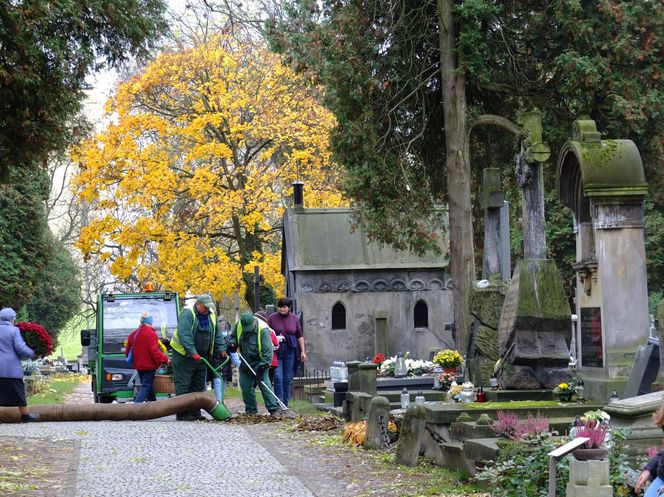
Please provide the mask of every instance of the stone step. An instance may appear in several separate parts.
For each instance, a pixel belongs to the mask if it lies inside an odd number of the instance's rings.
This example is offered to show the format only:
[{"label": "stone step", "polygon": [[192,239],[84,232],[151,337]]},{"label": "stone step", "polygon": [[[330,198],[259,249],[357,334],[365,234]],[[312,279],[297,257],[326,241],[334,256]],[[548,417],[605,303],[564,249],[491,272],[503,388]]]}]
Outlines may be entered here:
[{"label": "stone step", "polygon": [[318,384],[314,384],[306,385],[304,387],[304,391],[305,393],[310,395],[317,394],[322,394],[325,390],[325,386],[322,382]]},{"label": "stone step", "polygon": [[[479,425],[473,421],[461,421],[452,423],[450,427],[450,436],[455,440],[460,440],[465,441],[469,440],[491,438],[495,436],[495,432],[492,428],[492,423],[488,425]],[[549,429],[556,432],[560,435],[567,435],[572,426],[575,416],[569,417],[558,417],[549,419]],[[497,417],[491,417],[494,422]]]}]

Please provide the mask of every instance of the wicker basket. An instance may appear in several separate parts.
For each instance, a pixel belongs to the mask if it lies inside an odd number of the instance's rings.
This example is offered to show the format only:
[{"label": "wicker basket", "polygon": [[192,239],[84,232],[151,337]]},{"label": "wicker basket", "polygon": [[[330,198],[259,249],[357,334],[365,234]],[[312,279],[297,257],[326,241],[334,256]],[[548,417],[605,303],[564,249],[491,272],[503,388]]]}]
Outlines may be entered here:
[{"label": "wicker basket", "polygon": [[175,388],[172,376],[170,375],[155,375],[154,385],[155,393],[175,394]]}]

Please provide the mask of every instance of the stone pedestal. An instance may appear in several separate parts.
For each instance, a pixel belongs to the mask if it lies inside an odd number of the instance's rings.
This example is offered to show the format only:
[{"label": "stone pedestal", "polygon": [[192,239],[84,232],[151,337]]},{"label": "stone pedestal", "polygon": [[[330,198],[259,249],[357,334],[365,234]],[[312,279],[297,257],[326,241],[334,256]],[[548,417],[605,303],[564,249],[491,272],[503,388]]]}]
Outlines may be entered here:
[{"label": "stone pedestal", "polygon": [[470,312],[476,321],[472,330],[466,364],[467,364],[469,379],[477,386],[488,386],[496,361],[500,358],[499,350],[498,329],[501,310],[505,296],[507,285],[506,283],[494,281],[488,288],[474,288],[471,299]]},{"label": "stone pedestal", "polygon": [[375,396],[377,392],[377,371],[378,365],[371,362],[364,362],[359,364],[358,372],[359,374],[359,391],[370,395]]},{"label": "stone pedestal", "polygon": [[609,463],[608,459],[597,461],[578,461],[570,456],[569,475],[569,479],[566,490],[566,497],[613,497],[613,489],[609,480]]},{"label": "stone pedestal", "polygon": [[500,385],[507,389],[553,389],[561,382],[570,380],[571,375],[568,369],[569,359],[569,345],[571,340],[570,309],[556,265],[554,260],[538,259],[526,259],[518,262],[512,279],[509,285],[501,313],[499,328],[499,346],[503,364],[499,376]]},{"label": "stone pedestal", "polygon": [[346,364],[348,371],[348,391],[353,392],[357,392],[361,391],[361,378],[359,372],[360,361],[347,361]]}]

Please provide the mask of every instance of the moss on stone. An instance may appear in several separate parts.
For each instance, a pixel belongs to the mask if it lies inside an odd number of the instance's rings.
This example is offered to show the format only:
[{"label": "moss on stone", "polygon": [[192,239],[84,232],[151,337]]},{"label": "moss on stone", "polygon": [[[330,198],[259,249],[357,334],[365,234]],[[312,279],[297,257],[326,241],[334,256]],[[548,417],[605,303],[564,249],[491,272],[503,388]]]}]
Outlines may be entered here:
[{"label": "moss on stone", "polygon": [[471,314],[481,323],[492,328],[497,329],[499,324],[500,316],[506,290],[506,285],[493,286],[483,289],[474,288],[471,297]]},{"label": "moss on stone", "polygon": [[481,414],[476,423],[478,425],[490,425],[494,422],[493,421],[489,415],[485,413]]},{"label": "moss on stone", "polygon": [[476,331],[474,343],[476,347],[481,353],[483,356],[487,357],[495,362],[498,360],[499,356],[498,331],[489,327],[481,324]]},{"label": "moss on stone", "polygon": [[516,314],[520,317],[530,317],[554,319],[564,319],[568,320],[571,313],[568,300],[564,290],[562,279],[554,260],[522,260],[518,262],[519,268],[519,290],[518,305]]}]

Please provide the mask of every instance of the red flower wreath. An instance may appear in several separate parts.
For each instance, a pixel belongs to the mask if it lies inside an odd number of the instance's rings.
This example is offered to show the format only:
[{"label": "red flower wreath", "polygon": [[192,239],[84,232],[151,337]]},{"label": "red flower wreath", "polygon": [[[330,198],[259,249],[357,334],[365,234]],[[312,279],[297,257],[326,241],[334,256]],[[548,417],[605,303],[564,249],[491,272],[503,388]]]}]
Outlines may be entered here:
[{"label": "red flower wreath", "polygon": [[39,324],[28,322],[19,322],[15,324],[21,332],[23,339],[26,343],[35,353],[37,357],[45,357],[51,354],[54,349],[52,339],[46,330]]}]

